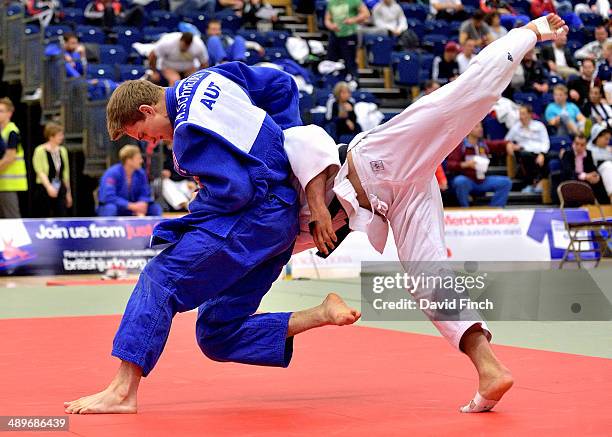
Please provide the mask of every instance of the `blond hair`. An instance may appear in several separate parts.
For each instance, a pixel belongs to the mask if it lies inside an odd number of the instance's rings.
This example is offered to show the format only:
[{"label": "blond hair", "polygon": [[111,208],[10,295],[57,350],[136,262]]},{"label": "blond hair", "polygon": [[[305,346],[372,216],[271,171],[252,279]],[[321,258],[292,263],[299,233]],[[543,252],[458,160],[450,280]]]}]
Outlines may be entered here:
[{"label": "blond hair", "polygon": [[555,86],[554,85],[553,92],[558,90],[559,91],[564,92],[562,93],[568,94],[568,89],[565,85],[561,84],[559,84]]},{"label": "blond hair", "polygon": [[46,124],[45,125],[44,130],[43,132],[44,136],[47,141],[54,136],[59,133],[64,131],[64,127],[59,124],[54,122],[50,122]]},{"label": "blond hair", "polygon": [[122,164],[123,165],[128,160],[132,158],[138,154],[141,154],[141,151],[139,147],[135,145],[130,144],[123,146],[119,151],[119,157]]},{"label": "blond hair", "polygon": [[15,108],[13,102],[7,97],[2,97],[4,98],[0,98],[0,104],[2,104],[6,106],[8,112],[14,112]]},{"label": "blond hair", "polygon": [[350,88],[347,82],[339,81],[335,86],[333,90],[333,94],[336,99],[339,99],[340,92],[344,89],[346,89],[350,91]]},{"label": "blond hair", "polygon": [[134,124],[139,121],[143,120],[146,116],[138,109],[142,105],[148,105],[153,106],[163,98],[164,88],[145,80],[131,80],[123,83],[114,91],[107,105],[107,127],[109,135],[113,141],[122,137],[125,133],[125,128]]}]

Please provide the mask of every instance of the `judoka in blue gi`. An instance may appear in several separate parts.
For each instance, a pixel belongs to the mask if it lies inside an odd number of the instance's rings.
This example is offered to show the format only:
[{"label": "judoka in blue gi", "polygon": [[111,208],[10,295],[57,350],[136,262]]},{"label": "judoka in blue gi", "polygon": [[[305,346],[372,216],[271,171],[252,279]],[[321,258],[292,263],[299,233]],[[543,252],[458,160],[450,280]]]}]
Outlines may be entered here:
[{"label": "judoka in blue gi", "polygon": [[112,355],[122,360],[117,374],[105,391],[64,404],[67,413],[134,413],[137,409],[136,395],[141,376],[147,376],[162,354],[174,314],[198,308],[196,334],[199,347],[210,359],[259,365],[287,367],[291,359],[294,335],[319,326],[352,324],[361,314],[346,305],[338,295],[330,294],[319,306],[298,312],[255,314],[262,299],[289,259],[299,230],[297,194],[290,181],[290,167],[283,145],[283,130],[300,124],[297,88],[290,75],[273,69],[247,66],[240,63],[228,63],[200,71],[179,82],[175,88],[164,89],[146,81],[127,81],[115,91],[107,107],[108,128],[111,138],[116,139],[125,134],[137,139],[155,142],[162,140],[174,141],[175,166],[181,174],[193,177],[200,187],[197,196],[190,204],[190,214],[182,218],[163,222],[154,229],[152,245],[164,244],[168,246],[145,267],[131,296],[113,344]]}]

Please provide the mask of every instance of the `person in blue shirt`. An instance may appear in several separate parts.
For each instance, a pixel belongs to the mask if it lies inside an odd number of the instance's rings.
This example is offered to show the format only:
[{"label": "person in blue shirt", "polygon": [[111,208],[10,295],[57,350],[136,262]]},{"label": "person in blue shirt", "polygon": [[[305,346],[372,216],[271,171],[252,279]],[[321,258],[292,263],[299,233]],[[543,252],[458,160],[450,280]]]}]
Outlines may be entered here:
[{"label": "person in blue shirt", "polygon": [[122,147],[119,153],[120,163],[114,165],[105,171],[101,179],[98,193],[99,203],[97,210],[97,216],[162,216],[162,207],[153,201],[147,177],[142,167],[143,159],[139,147],[134,145],[127,145]]},{"label": "person in blue shirt", "polygon": [[165,244],[165,249],[145,266],[130,298],[113,344],[112,355],[122,360],[119,370],[107,390],[64,404],[66,413],[135,413],[138,384],[154,367],[164,349],[174,314],[198,308],[196,339],[203,353],[213,360],[268,366],[287,367],[292,357],[293,337],[306,330],[326,325],[347,325],[359,320],[360,313],[346,305],[339,296],[332,293],[317,307],[297,312],[255,314],[261,301],[290,258],[299,229],[298,220],[299,201],[290,179],[290,165],[285,151],[283,130],[300,125],[298,88],[290,75],[278,70],[232,62],[197,72],[183,80],[175,87],[165,89],[146,81],[127,81],[115,90],[107,106],[108,131],[113,140],[126,134],[137,139],[156,143],[160,140],[172,141],[176,169],[180,174],[193,178],[199,186],[198,194],[189,205],[190,213],[184,217],[161,222],[153,231],[152,245]]},{"label": "person in blue shirt", "polygon": [[554,101],[548,104],[545,110],[545,118],[548,125],[552,127],[555,135],[560,136],[575,135],[584,129],[584,125],[586,118],[581,113],[577,105],[568,101],[568,88],[564,85],[556,85],[553,90],[553,95]]}]

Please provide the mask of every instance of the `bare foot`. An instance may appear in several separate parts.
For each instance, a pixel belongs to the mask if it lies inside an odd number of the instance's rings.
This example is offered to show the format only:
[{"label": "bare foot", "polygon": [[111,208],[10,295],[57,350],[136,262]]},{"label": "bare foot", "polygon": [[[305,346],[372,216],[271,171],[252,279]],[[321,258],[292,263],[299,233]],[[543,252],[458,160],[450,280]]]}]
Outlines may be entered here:
[{"label": "bare foot", "polygon": [[69,414],[115,414],[119,413],[123,414],[130,413],[132,414],[137,412],[137,394],[138,388],[142,375],[142,369],[137,365],[127,361],[122,360],[121,364],[113,380],[106,389],[98,393],[78,399],[74,401],[64,403],[65,412]]},{"label": "bare foot", "polygon": [[360,312],[348,306],[341,297],[334,293],[330,293],[320,306],[325,323],[328,324],[340,326],[352,324],[356,322],[361,316]]},{"label": "bare foot", "polygon": [[[549,14],[545,17],[547,21],[553,34],[552,40],[556,39],[560,35],[556,32],[560,29],[564,28],[565,33],[569,32],[569,28],[565,25],[565,21],[560,17],[556,14]],[[523,27],[530,29],[537,35],[538,41],[542,41],[542,36],[535,23],[533,22],[536,20],[533,20]]]},{"label": "bare foot", "polygon": [[484,371],[479,374],[479,388],[478,390],[481,395],[488,400],[499,401],[503,396],[512,386],[514,382],[511,372],[505,366],[499,367]]},{"label": "bare foot", "polygon": [[69,414],[133,414],[137,412],[136,396],[124,395],[120,394],[119,391],[110,387],[96,394],[84,397],[74,401],[64,403],[65,412]]}]

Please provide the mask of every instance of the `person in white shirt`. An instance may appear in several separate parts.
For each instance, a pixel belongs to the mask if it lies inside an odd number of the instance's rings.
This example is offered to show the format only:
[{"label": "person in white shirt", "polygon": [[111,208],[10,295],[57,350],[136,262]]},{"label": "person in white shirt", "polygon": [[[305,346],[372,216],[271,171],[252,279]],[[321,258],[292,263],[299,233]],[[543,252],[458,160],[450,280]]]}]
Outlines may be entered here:
[{"label": "person in white shirt", "polygon": [[454,21],[465,20],[469,17],[465,10],[461,0],[430,0],[430,9],[431,13],[436,19],[441,20]]},{"label": "person in white shirt", "polygon": [[610,140],[612,137],[612,131],[607,125],[602,123],[593,125],[589,142],[586,147],[591,153],[595,165],[600,176],[607,194],[612,201],[612,147],[610,144]]},{"label": "person in white shirt", "polygon": [[467,70],[470,62],[475,56],[474,52],[476,47],[474,39],[467,39],[463,45],[462,52],[458,54],[456,60],[459,66],[459,72],[460,74]]},{"label": "person in white shirt", "polygon": [[406,17],[402,9],[395,0],[384,0],[376,4],[372,11],[372,15],[375,28],[388,33],[392,36],[398,37],[408,29]]},{"label": "person in white shirt", "polygon": [[583,59],[591,59],[596,62],[600,62],[603,58],[603,44],[607,41],[611,39],[608,36],[608,32],[605,26],[602,25],[597,27],[594,32],[595,40],[585,45],[581,48],[577,50],[574,55],[576,59],[582,60]]},{"label": "person in white shirt", "polygon": [[508,142],[506,146],[508,155],[514,155],[518,163],[522,170],[524,181],[526,186],[523,192],[530,193],[541,191],[540,189],[536,188],[539,181],[544,178],[548,177],[547,154],[550,147],[550,142],[547,130],[543,123],[532,118],[532,108],[528,105],[522,105],[519,110],[519,121],[510,129],[505,138]]},{"label": "person in white shirt", "polygon": [[189,32],[174,32],[163,35],[155,44],[153,49],[149,55],[149,67],[154,70],[160,69],[161,75],[168,81],[169,86],[173,86],[177,81],[188,76],[198,70],[208,67],[208,53],[205,45],[200,37]]}]

